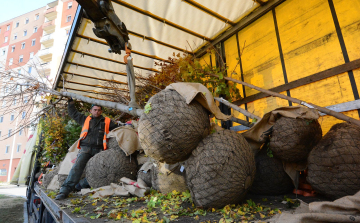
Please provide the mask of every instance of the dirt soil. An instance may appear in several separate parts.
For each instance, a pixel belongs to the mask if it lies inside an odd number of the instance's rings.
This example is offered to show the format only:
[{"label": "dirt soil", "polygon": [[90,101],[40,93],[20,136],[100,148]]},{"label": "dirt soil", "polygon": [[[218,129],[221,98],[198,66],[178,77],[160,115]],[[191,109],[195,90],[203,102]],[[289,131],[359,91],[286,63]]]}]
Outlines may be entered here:
[{"label": "dirt soil", "polygon": [[0,195],[0,222],[23,223],[24,221],[24,213],[23,215],[24,209],[24,205],[25,199],[20,197],[12,197],[4,195]]},{"label": "dirt soil", "polygon": [[[153,194],[143,198],[130,197],[128,198],[119,197],[97,198],[95,199],[90,196],[84,196],[73,194],[71,198],[55,202],[60,206],[74,219],[82,219],[86,222],[136,222],[162,222],[166,223],[171,222],[185,223],[190,222],[204,222],[208,223],[217,222],[268,222],[267,220],[277,214],[294,210],[294,201],[296,201],[296,196],[292,194],[273,196],[267,196],[248,194],[240,205],[227,206],[221,209],[203,209],[194,207],[188,194],[173,192],[165,195],[153,191]],[[313,197],[307,197],[299,196],[297,197],[306,203],[316,201],[324,201],[329,199],[319,196]]]}]

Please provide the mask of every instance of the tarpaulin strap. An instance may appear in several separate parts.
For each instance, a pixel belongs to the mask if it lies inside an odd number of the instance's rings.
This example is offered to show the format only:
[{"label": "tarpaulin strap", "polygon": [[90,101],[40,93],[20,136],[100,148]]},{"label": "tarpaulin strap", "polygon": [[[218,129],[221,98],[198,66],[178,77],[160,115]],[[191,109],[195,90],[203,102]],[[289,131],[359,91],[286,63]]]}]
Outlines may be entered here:
[{"label": "tarpaulin strap", "polygon": [[135,186],[139,188],[140,188],[137,182],[131,181],[130,184],[131,185]]},{"label": "tarpaulin strap", "polygon": [[40,180],[43,175],[43,174],[42,172],[38,178],[38,179],[39,184],[43,184],[42,183]]},{"label": "tarpaulin strap", "polygon": [[300,183],[299,186],[299,190],[294,189],[293,192],[295,194],[301,195],[307,197],[312,197],[316,196],[316,193],[312,188],[310,184]]}]

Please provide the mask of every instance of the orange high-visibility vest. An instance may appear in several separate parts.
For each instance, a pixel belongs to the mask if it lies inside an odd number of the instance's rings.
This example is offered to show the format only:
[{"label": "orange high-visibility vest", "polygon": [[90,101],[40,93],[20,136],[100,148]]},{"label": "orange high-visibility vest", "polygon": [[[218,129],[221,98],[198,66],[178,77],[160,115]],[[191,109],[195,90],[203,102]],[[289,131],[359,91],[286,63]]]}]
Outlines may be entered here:
[{"label": "orange high-visibility vest", "polygon": [[[84,139],[87,135],[89,128],[89,126],[91,118],[92,117],[88,116],[85,121],[83,126],[82,129],[80,136],[80,140],[78,141],[77,148],[80,149],[80,141]],[[105,118],[105,127],[103,141],[103,146],[105,151],[107,148],[107,135],[109,132],[110,122],[110,118],[106,117]]]}]

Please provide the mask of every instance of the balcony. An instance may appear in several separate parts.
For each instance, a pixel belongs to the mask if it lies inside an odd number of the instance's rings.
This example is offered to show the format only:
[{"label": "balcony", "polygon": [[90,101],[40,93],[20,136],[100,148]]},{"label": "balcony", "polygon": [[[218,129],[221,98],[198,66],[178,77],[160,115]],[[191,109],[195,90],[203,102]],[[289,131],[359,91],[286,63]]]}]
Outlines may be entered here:
[{"label": "balcony", "polygon": [[47,49],[43,49],[38,52],[38,56],[44,63],[49,62],[52,60],[52,48],[45,48]]},{"label": "balcony", "polygon": [[47,34],[51,34],[51,33],[55,32],[55,20],[51,20],[53,21],[49,21],[43,24],[43,29]]},{"label": "balcony", "polygon": [[58,1],[56,0],[47,4],[47,7],[52,8],[58,5]]},{"label": "balcony", "polygon": [[54,7],[46,9],[44,14],[45,16],[48,20],[52,20],[56,19],[57,15],[56,7]]},{"label": "balcony", "polygon": [[44,36],[40,39],[40,43],[44,45],[43,46],[46,48],[49,48],[53,46],[54,40],[54,34],[49,34]]},{"label": "balcony", "polygon": [[38,67],[39,74],[43,76],[44,77],[46,77],[50,75],[51,69],[51,62],[46,62],[48,63],[44,63],[40,64],[39,69]]}]

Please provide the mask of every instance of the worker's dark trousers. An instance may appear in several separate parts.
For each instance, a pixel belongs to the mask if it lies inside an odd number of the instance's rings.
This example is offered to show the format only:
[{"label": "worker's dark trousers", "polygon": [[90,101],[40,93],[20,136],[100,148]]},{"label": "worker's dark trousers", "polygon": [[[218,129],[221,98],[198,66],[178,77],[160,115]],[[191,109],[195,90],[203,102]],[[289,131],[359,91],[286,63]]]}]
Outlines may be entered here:
[{"label": "worker's dark trousers", "polygon": [[70,171],[68,176],[67,178],[63,184],[60,189],[60,193],[62,193],[68,195],[74,189],[76,184],[78,184],[85,168],[87,163],[91,157],[103,150],[102,148],[98,148],[83,146],[82,145],[78,155],[75,163]]}]

